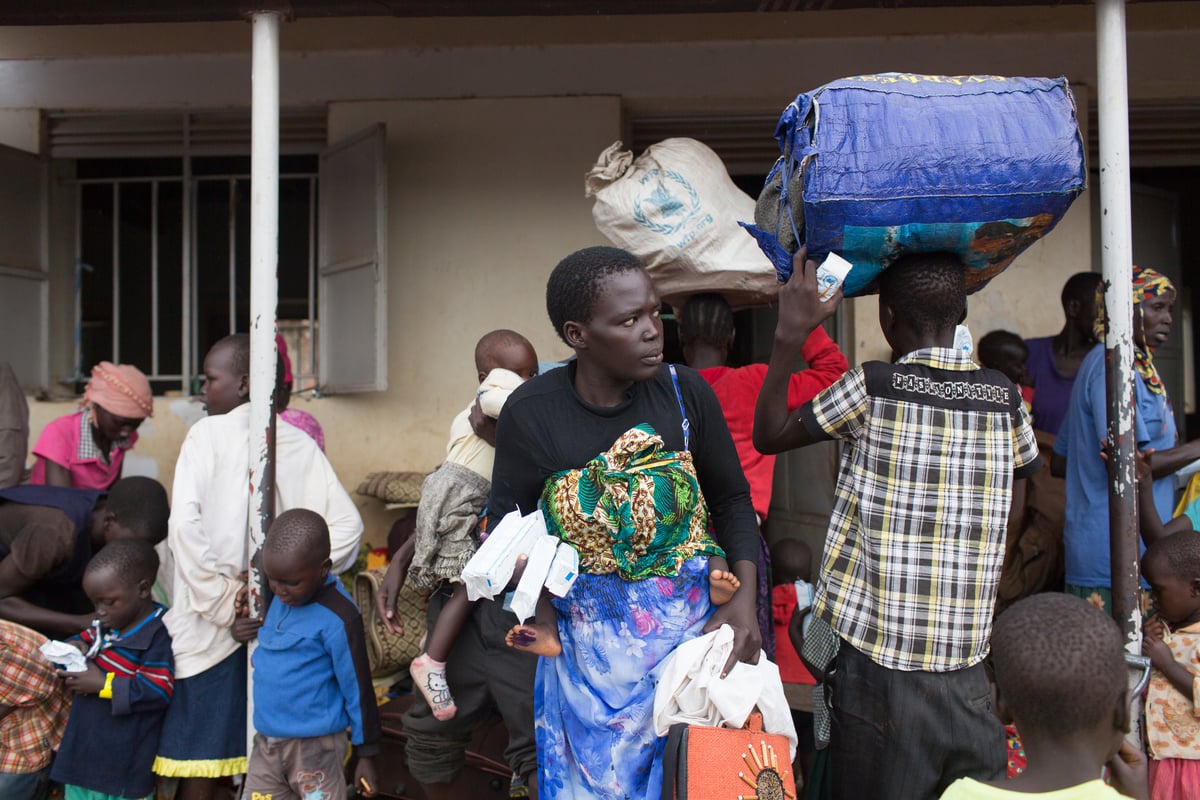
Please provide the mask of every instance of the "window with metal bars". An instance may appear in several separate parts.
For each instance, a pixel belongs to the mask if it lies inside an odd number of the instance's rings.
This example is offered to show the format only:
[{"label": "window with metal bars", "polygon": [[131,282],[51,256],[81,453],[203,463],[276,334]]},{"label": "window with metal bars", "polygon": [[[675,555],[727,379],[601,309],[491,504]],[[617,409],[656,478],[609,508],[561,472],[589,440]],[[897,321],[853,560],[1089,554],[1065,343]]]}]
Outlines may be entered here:
[{"label": "window with metal bars", "polygon": [[[87,159],[77,161],[78,206],[76,237],[76,366],[79,379],[100,359],[135,364],[150,377],[156,393],[169,391],[196,392],[205,352],[212,343],[230,333],[249,330],[249,222],[250,188],[248,157],[208,156],[204,157],[141,159]],[[287,343],[297,392],[314,387],[317,373],[317,156],[289,155],[281,158],[279,201],[279,329]]]}]

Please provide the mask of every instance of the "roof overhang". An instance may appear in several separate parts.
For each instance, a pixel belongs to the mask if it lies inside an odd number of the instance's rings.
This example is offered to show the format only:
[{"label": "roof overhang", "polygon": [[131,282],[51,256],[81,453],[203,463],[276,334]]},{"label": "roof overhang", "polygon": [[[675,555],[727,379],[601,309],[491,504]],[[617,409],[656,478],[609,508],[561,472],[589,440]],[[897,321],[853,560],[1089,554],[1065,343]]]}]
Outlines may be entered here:
[{"label": "roof overhang", "polygon": [[1050,3],[1031,0],[289,0],[266,0],[256,3],[243,0],[49,0],[35,3],[4,0],[0,1],[0,25],[68,25],[226,21],[244,19],[253,11],[278,9],[293,19],[366,16],[421,17],[603,16],[622,15],[707,13],[759,13],[867,9],[894,9],[928,7],[962,8],[975,7],[1088,5],[1088,0],[1058,0]]}]

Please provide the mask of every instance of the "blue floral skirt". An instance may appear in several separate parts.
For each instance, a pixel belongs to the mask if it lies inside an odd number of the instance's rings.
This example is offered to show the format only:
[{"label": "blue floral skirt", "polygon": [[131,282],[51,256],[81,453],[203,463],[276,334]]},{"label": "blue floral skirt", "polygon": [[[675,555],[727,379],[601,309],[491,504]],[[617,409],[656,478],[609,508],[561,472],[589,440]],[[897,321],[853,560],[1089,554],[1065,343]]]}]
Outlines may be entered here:
[{"label": "blue floral skirt", "polygon": [[676,577],[655,577],[631,583],[614,574],[600,575],[581,574],[566,598],[554,599],[563,651],[559,657],[539,659],[535,689],[535,720],[539,767],[539,796],[550,799],[579,800],[586,798],[661,798],[663,740],[655,734],[653,722],[654,700],[662,661],[681,643],[696,638],[713,611],[709,597],[707,557],[696,557],[684,563]]}]

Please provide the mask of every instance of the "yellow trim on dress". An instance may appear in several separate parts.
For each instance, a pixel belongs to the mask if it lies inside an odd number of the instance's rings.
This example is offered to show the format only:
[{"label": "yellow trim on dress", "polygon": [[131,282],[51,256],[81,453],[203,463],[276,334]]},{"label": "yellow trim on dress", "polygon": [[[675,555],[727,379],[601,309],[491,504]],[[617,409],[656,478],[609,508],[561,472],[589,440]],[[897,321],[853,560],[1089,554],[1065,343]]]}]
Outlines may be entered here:
[{"label": "yellow trim on dress", "polygon": [[167,777],[192,778],[216,778],[244,774],[247,770],[247,760],[245,756],[224,759],[192,760],[178,760],[157,756],[152,768],[154,773]]}]

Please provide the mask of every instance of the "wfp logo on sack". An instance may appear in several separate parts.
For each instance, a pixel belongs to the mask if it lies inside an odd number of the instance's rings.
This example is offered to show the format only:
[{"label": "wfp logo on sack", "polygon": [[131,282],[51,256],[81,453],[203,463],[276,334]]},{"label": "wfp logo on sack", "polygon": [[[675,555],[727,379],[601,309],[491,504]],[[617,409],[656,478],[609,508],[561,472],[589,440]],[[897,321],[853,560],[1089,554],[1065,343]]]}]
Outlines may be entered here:
[{"label": "wfp logo on sack", "polygon": [[[698,193],[684,177],[675,171],[651,168],[638,181],[640,188],[633,204],[633,215],[636,222],[655,233],[669,237],[678,233],[702,210]],[[686,241],[676,244],[682,248],[690,238],[685,236]]]}]

